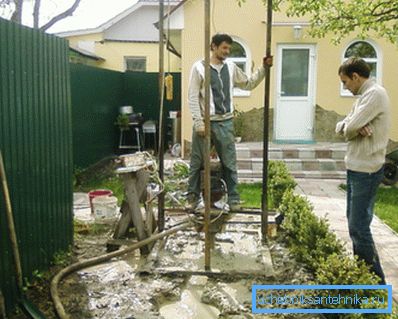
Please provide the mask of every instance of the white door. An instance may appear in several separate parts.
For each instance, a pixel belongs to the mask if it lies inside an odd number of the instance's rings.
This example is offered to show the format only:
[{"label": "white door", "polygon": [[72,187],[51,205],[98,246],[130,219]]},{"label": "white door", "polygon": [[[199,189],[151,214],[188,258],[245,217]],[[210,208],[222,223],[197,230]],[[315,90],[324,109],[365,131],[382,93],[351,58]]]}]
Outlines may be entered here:
[{"label": "white door", "polygon": [[277,90],[276,105],[274,121],[274,138],[275,142],[288,143],[309,143],[313,142],[315,106],[315,46],[311,45],[278,45]]}]

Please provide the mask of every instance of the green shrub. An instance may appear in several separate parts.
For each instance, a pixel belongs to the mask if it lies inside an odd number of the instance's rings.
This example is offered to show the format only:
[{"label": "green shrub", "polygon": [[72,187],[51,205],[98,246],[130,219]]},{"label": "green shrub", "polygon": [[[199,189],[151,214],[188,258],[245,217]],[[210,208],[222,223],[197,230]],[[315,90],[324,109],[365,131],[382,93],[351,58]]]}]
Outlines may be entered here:
[{"label": "green shrub", "polygon": [[279,207],[283,197],[284,193],[289,190],[293,190],[297,184],[296,183],[290,174],[284,162],[278,161],[269,161],[268,166],[268,178],[269,194],[274,207]]},{"label": "green shrub", "polygon": [[[306,198],[295,194],[290,190],[284,194],[279,210],[284,216],[282,228],[285,232],[286,238],[290,249],[298,261],[306,264],[308,268],[314,275],[314,283],[318,285],[377,285],[379,278],[369,271],[369,267],[364,262],[352,257],[348,256],[340,240],[337,239],[336,235],[329,230],[329,226],[326,220],[318,218],[313,212],[313,208]],[[372,298],[377,297],[382,301],[387,301],[387,294],[386,290],[372,290],[362,291],[355,290],[341,289],[339,290],[333,290],[333,296],[352,296],[356,294],[362,297]],[[367,314],[347,314],[343,316],[336,315],[332,318],[343,318],[347,319],[362,318],[370,318]],[[305,292],[315,297],[327,297],[329,294],[328,290],[314,290]],[[329,308],[358,308],[358,305],[353,305],[341,303],[326,305]],[[362,303],[360,309],[371,308],[377,308],[378,305]],[[371,318],[390,318],[384,314],[371,314]],[[381,304],[379,308],[385,308],[385,304]],[[391,318],[395,318],[397,314],[393,314]],[[325,307],[325,305],[319,307]]]},{"label": "green shrub", "polygon": [[291,190],[285,193],[278,211],[284,214],[285,218],[284,222],[282,226],[286,232],[289,244],[292,251],[300,262],[306,263],[311,271],[315,271],[321,258],[325,258],[331,254],[343,252],[343,247],[341,243],[334,234],[329,231],[328,222],[324,219],[320,219],[313,214],[313,208],[306,198],[296,195]]},{"label": "green shrub", "polygon": [[[370,272],[368,267],[364,262],[346,255],[333,253],[325,258],[321,258],[318,267],[315,272],[316,284],[323,285],[357,285],[361,284],[366,285],[377,285],[379,278]],[[374,297],[381,301],[387,302],[387,290],[366,290],[368,291],[358,290],[341,289],[339,290],[333,290],[333,295],[348,296],[353,296],[357,294],[362,297],[366,297],[370,300]],[[342,304],[329,305],[329,308],[343,308],[347,309],[352,308],[358,308],[358,305]],[[349,319],[360,318],[369,318],[369,315],[357,314],[348,314],[343,317]],[[377,306],[369,302],[369,304],[363,303],[359,306],[360,309],[373,308],[377,308]],[[318,290],[314,293],[318,296],[326,296],[330,293],[326,290]],[[371,314],[371,318],[387,318],[387,315],[381,314]],[[385,304],[381,304],[379,308],[385,308]]]}]

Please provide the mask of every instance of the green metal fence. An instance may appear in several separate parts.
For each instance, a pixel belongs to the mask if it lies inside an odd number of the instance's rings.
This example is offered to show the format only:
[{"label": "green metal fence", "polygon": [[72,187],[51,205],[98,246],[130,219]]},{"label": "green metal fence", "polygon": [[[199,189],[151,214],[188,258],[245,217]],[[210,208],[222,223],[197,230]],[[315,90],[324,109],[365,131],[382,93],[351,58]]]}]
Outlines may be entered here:
[{"label": "green metal fence", "polygon": [[[4,157],[24,275],[29,280],[34,270],[46,270],[56,252],[66,250],[73,241],[72,190],[73,167],[84,168],[108,156],[118,153],[118,128],[114,124],[121,105],[132,105],[135,112],[141,112],[146,120],[159,120],[158,73],[123,73],[68,63],[68,45],[65,40],[0,19],[0,147]],[[16,283],[12,254],[6,222],[4,199],[0,196],[0,288],[6,299],[7,308],[12,309],[16,302]],[[180,96],[181,76],[174,72],[174,100],[165,102],[165,113],[171,110],[180,110],[181,100]]]},{"label": "green metal fence", "polygon": [[118,137],[118,133],[117,126],[114,125],[118,112],[118,107],[125,104],[124,91],[124,74],[120,72],[112,71],[79,64],[70,64],[71,76],[72,121],[73,125],[73,136],[74,168],[84,168],[104,158],[115,154]]},{"label": "green metal fence", "polygon": [[[142,113],[144,119],[158,121],[159,117],[159,96],[158,73],[128,72],[124,73],[77,64],[71,64],[71,79],[73,138],[74,168],[85,168],[104,158],[118,154],[119,130],[115,123],[119,111],[119,107],[125,105],[132,105],[135,113]],[[165,101],[165,111],[167,116],[169,110],[181,110],[181,74],[173,73],[174,88],[173,101]]]},{"label": "green metal fence", "polygon": [[[68,54],[68,45],[65,40],[0,19],[0,146],[4,158],[21,257],[24,276],[29,279],[33,271],[47,269],[56,252],[68,249],[73,240],[72,203],[72,148],[70,90]],[[0,287],[6,299],[7,308],[11,309],[16,301],[16,291],[14,267],[6,222],[4,201],[1,195],[0,200]]]}]

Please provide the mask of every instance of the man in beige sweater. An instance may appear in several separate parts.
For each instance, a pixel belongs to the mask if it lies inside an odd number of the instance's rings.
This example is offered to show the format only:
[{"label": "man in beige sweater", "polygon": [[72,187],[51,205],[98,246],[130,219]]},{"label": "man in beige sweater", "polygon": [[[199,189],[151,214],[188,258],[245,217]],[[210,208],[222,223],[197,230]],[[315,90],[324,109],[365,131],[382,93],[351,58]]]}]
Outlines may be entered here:
[{"label": "man in beige sweater", "polygon": [[336,133],[344,135],[348,143],[345,159],[347,171],[347,216],[350,236],[352,240],[354,254],[369,264],[372,271],[380,277],[380,283],[385,285],[385,278],[373,239],[370,227],[373,216],[373,211],[377,189],[383,177],[383,168],[388,140],[388,133],[390,124],[389,99],[385,89],[370,78],[370,67],[364,60],[357,58],[350,58],[340,66],[338,73],[343,84],[353,95],[359,95],[350,113],[336,125]]}]

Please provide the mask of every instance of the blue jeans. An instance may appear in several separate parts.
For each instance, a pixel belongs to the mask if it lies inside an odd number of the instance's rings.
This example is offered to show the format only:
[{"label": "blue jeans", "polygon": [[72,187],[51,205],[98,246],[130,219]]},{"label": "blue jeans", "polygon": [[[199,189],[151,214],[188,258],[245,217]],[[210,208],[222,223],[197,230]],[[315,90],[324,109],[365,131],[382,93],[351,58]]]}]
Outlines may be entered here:
[{"label": "blue jeans", "polygon": [[380,283],[385,285],[385,277],[380,262],[379,257],[373,239],[370,226],[373,216],[373,211],[377,189],[383,177],[383,168],[374,173],[367,173],[348,170],[347,173],[347,217],[349,230],[349,234],[353,243],[353,253],[366,262],[374,273],[380,277]]},{"label": "blue jeans", "polygon": [[[222,165],[222,176],[226,183],[228,194],[228,202],[231,203],[239,202],[240,198],[237,188],[238,180],[236,162],[236,153],[234,132],[232,119],[222,121],[211,121],[211,140],[216,149]],[[188,193],[193,194],[198,198],[200,195],[201,189],[200,172],[204,166],[204,161],[205,139],[197,135],[197,133],[193,129],[189,178],[188,187]]]}]

